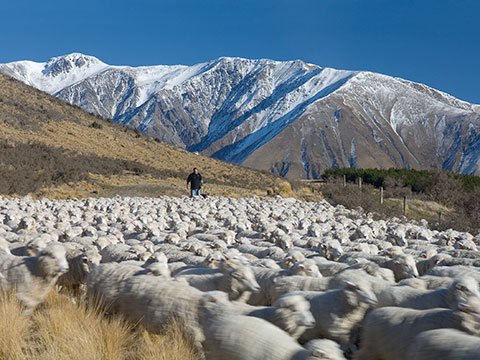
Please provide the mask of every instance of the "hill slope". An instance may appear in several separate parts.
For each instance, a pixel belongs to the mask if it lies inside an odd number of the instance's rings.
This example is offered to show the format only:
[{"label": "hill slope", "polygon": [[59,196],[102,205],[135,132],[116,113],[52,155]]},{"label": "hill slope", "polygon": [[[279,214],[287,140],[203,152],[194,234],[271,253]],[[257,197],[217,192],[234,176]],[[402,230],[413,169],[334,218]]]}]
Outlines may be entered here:
[{"label": "hill slope", "polygon": [[299,60],[282,62],[265,59],[222,58],[191,66],[154,66],[144,67],[110,66],[93,57],[75,53],[50,59],[46,64],[23,61],[0,65],[0,71],[94,113],[110,118],[115,122],[131,126],[171,144],[212,157],[294,178],[317,178],[325,169],[336,167],[441,169],[470,174],[480,174],[480,107],[459,100],[421,84],[370,72],[345,71],[319,67]]},{"label": "hill slope", "polygon": [[185,178],[194,166],[198,167],[204,176],[207,189],[211,194],[240,195],[256,190],[262,193],[279,181],[275,176],[191,153],[142,135],[138,130],[130,129],[87,113],[79,108],[24,84],[0,73],[0,194],[60,197],[72,197],[121,194],[132,195],[186,195]]}]

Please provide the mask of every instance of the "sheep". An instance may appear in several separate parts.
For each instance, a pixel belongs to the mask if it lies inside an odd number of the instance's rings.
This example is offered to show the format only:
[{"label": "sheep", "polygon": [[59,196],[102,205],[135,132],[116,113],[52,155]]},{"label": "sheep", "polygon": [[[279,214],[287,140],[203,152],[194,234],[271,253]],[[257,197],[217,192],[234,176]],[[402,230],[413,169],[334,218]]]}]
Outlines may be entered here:
[{"label": "sheep", "polygon": [[455,242],[454,247],[456,249],[469,250],[478,251],[476,244],[470,239],[460,239]]},{"label": "sheep", "polygon": [[271,301],[275,301],[283,295],[291,292],[298,291],[323,291],[329,289],[329,283],[331,278],[327,277],[323,278],[319,278],[307,276],[294,276],[281,277],[277,277],[274,279],[274,283],[270,291]]},{"label": "sheep", "polygon": [[402,254],[397,256],[390,260],[380,257],[370,257],[369,259],[382,267],[388,268],[392,270],[395,276],[395,281],[399,281],[403,279],[419,276],[418,272],[414,258],[410,255],[406,254]]},{"label": "sheep", "polygon": [[250,294],[250,292],[256,292],[260,290],[260,287],[256,281],[254,273],[250,267],[239,262],[240,261],[227,260],[222,263],[221,273],[198,275],[185,275],[176,277],[179,279],[183,279],[192,286],[200,290],[205,291],[219,290],[228,293],[230,300],[235,300],[243,302],[247,301]]},{"label": "sheep", "polygon": [[174,276],[182,274],[196,274],[209,273],[204,271],[200,269],[218,269],[222,261],[226,259],[226,256],[222,252],[216,251],[209,254],[197,265],[188,265],[184,264],[184,266],[179,266],[178,268],[174,267],[172,262],[171,265],[171,272]]},{"label": "sheep", "polygon": [[258,260],[252,263],[253,266],[255,266],[267,268],[274,270],[281,270],[282,268],[279,264],[272,259],[260,259],[262,260]]},{"label": "sheep", "polygon": [[393,307],[384,307],[373,310],[365,317],[364,324],[361,334],[361,346],[359,351],[353,355],[355,360],[373,360],[378,359],[401,360],[406,359],[405,354],[416,335],[424,331],[440,328],[451,328],[461,330],[474,335],[479,335],[478,319],[480,315],[480,301],[476,298],[469,298],[467,302],[459,303],[456,310],[446,309],[438,309],[421,310]]},{"label": "sheep", "polygon": [[57,280],[62,274],[68,271],[68,264],[65,253],[65,248],[57,244],[52,244],[43,249],[38,256],[28,257],[18,257],[7,254],[0,254],[0,273],[4,276],[0,280],[0,289],[3,291],[15,290],[17,298],[19,299],[25,309],[25,313],[30,313],[34,307],[43,302],[52,288],[54,287]]},{"label": "sheep", "polygon": [[243,315],[232,315],[220,313],[216,306],[206,304],[206,316],[202,317],[202,325],[205,335],[204,347],[207,360],[302,360],[327,359],[336,360],[345,359],[337,344],[330,341],[320,340],[315,340],[303,347],[281,329],[262,319]]},{"label": "sheep", "polygon": [[429,275],[424,275],[418,278],[411,278],[402,280],[396,284],[399,285],[404,285],[413,287],[418,289],[429,290],[440,288],[446,288],[450,286],[455,280],[454,278]]},{"label": "sheep", "polygon": [[152,333],[161,333],[169,326],[169,322],[173,319],[179,320],[185,327],[186,332],[194,341],[195,346],[201,351],[201,343],[206,339],[199,324],[199,318],[205,298],[214,298],[221,302],[229,304],[227,294],[217,291],[203,292],[178,279],[167,279],[160,281],[151,275],[138,275],[127,278],[116,298],[116,308],[118,312],[128,319],[143,326]]},{"label": "sheep", "polygon": [[363,283],[368,282],[371,289],[372,289],[373,293],[377,295],[386,288],[394,284],[394,281],[385,280],[381,269],[374,263],[367,262],[354,265],[346,269],[341,271],[330,278],[328,284],[328,289],[340,288],[346,280],[355,283]]},{"label": "sheep", "polygon": [[102,263],[115,262],[119,262],[129,260],[137,260],[139,253],[133,249],[129,246],[124,244],[111,244],[99,251],[102,257]]},{"label": "sheep", "polygon": [[378,253],[378,248],[377,246],[373,244],[363,243],[357,243],[351,247],[351,250],[354,251],[361,252],[370,255],[377,255]]},{"label": "sheep", "polygon": [[171,274],[168,262],[168,260],[165,255],[161,252],[154,252],[146,261],[135,260],[131,260],[123,261],[122,264],[130,265],[134,265],[142,268],[146,270],[146,272],[152,275],[156,276],[160,276],[166,278],[170,278]]},{"label": "sheep", "polygon": [[310,291],[303,292],[301,291],[292,293],[304,296],[306,300],[310,302],[310,309],[315,319],[315,326],[311,329],[306,330],[302,336],[300,341],[307,341],[318,337],[331,339],[339,343],[344,351],[351,350],[350,339],[350,333],[354,326],[358,324],[363,318],[366,312],[370,306],[375,304],[377,300],[375,295],[372,291],[368,282],[360,282],[355,284],[346,280],[341,288],[322,292]]},{"label": "sheep", "polygon": [[262,247],[249,244],[240,244],[237,248],[240,252],[250,254],[255,256],[258,258],[264,258],[268,257],[273,259],[276,261],[280,261],[284,258],[285,254],[284,254],[283,250],[278,247],[274,246],[266,247]]},{"label": "sheep", "polygon": [[11,249],[11,253],[14,255],[19,256],[37,256],[47,245],[47,243],[43,237],[37,237],[33,239],[27,242],[28,243],[24,246],[18,247]]},{"label": "sheep", "polygon": [[474,296],[480,298],[479,283],[472,278],[466,277],[455,280],[447,289],[442,288],[435,290],[424,290],[416,289],[406,286],[392,286],[379,293],[377,307],[394,306],[405,308],[419,309],[442,308],[455,308],[458,303],[470,297]]},{"label": "sheep", "polygon": [[[117,299],[122,290],[126,280],[132,277],[151,273],[149,270],[140,266],[128,264],[116,263],[112,262],[110,263],[103,263],[96,266],[90,271],[88,273],[86,279],[87,291],[86,295],[89,302],[95,302],[100,300],[105,306],[108,311],[113,312],[117,312]],[[155,278],[159,281],[157,277],[151,276]]]},{"label": "sheep", "polygon": [[96,251],[87,251],[83,252],[79,250],[70,250],[66,252],[69,269],[66,273],[61,275],[58,279],[57,286],[71,289],[77,292],[83,290],[87,274],[93,267],[99,265],[101,260],[100,254]]},{"label": "sheep", "polygon": [[310,258],[308,258],[315,262],[322,276],[331,276],[349,267],[350,265],[345,263],[337,262],[328,260],[321,256],[314,256]]},{"label": "sheep", "polygon": [[289,276],[298,276],[305,275],[309,277],[322,277],[316,265],[312,260],[307,259],[295,264],[291,269],[281,270],[274,270],[266,268],[252,267],[256,279],[260,286],[260,290],[250,296],[248,303],[254,305],[271,305],[274,301],[272,297],[272,290],[275,281],[278,277]]},{"label": "sheep", "polygon": [[478,359],[480,352],[480,339],[476,336],[469,335],[461,331],[453,329],[436,329],[422,332],[415,337],[412,343],[408,348],[405,358],[411,360],[435,360],[442,359],[471,360]]},{"label": "sheep", "polygon": [[439,264],[443,261],[448,258],[450,258],[450,256],[445,254],[437,254],[424,260],[418,261],[416,265],[418,272],[419,275],[421,276],[425,274],[429,271],[435,266]]},{"label": "sheep", "polygon": [[[287,250],[293,247],[293,242],[290,236],[283,233],[283,234],[279,232],[280,233],[274,233],[273,235],[274,241],[275,239],[274,244],[283,250]],[[276,229],[279,230],[281,229]]]},{"label": "sheep", "polygon": [[448,277],[456,278],[468,276],[469,277],[473,277],[475,280],[480,282],[480,272],[473,268],[467,266],[459,265],[455,265],[453,266],[437,266],[431,269],[427,273],[427,275],[441,276]]},{"label": "sheep", "polygon": [[391,247],[384,249],[380,254],[380,255],[384,255],[390,258],[394,258],[397,256],[402,255],[404,254],[404,250],[401,247],[397,246],[391,246]]},{"label": "sheep", "polygon": [[296,263],[304,259],[305,259],[305,257],[302,252],[301,252],[297,249],[289,249],[285,256],[281,261],[280,264],[281,268],[285,269],[289,269],[290,268]]},{"label": "sheep", "polygon": [[261,318],[277,326],[288,333],[291,336],[296,339],[308,328],[313,327],[315,321],[310,311],[310,304],[302,296],[291,294],[287,294],[278,299],[272,306],[254,306],[236,302],[233,302],[234,305],[229,309],[229,313],[240,315],[246,315]]},{"label": "sheep", "polygon": [[343,254],[343,250],[338,240],[331,239],[331,240],[324,241],[326,242],[320,244],[318,248],[320,255],[324,257],[328,260],[332,260],[335,261],[339,259]]},{"label": "sheep", "polygon": [[290,270],[291,274],[294,275],[302,275],[316,277],[322,277],[322,274],[321,274],[315,261],[311,259],[306,259],[296,263]]}]

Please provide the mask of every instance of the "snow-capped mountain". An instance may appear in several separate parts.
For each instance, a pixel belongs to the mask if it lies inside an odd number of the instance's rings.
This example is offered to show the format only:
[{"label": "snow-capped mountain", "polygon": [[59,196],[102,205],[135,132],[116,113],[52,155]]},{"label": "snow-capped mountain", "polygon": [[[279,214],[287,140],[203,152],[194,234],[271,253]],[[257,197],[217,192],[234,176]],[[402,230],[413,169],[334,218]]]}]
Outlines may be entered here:
[{"label": "snow-capped mountain", "polygon": [[93,57],[76,53],[52,59],[45,63],[22,61],[0,65],[0,71],[89,111],[131,126],[171,144],[217,158],[295,178],[316,178],[328,167],[387,167],[440,168],[470,174],[480,174],[480,106],[467,103],[421,84],[374,73],[346,71],[324,68],[298,60],[282,62],[265,59],[222,58],[192,66],[152,66],[144,67],[110,66]]}]

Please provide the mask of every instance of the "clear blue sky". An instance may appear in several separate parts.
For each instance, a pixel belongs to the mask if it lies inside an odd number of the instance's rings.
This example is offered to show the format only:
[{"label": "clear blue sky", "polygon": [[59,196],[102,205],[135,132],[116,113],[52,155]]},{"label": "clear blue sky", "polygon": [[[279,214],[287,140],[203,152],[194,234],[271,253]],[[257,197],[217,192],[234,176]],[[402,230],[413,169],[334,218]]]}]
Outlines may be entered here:
[{"label": "clear blue sky", "polygon": [[61,0],[3,0],[0,6],[0,63],[26,59],[46,62],[50,57],[76,52],[92,55],[111,65],[195,64],[224,56],[281,60],[299,59],[322,66],[353,70],[368,70],[420,82],[449,93],[463,100],[480,104],[480,0],[129,0]]}]

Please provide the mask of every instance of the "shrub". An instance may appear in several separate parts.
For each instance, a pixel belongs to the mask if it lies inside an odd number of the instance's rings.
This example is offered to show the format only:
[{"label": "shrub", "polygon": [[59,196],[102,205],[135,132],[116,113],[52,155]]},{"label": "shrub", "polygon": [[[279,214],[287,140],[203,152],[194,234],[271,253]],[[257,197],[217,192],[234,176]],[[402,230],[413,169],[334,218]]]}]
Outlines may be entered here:
[{"label": "shrub", "polygon": [[95,121],[93,122],[88,126],[91,128],[99,129],[103,129],[103,125]]}]

